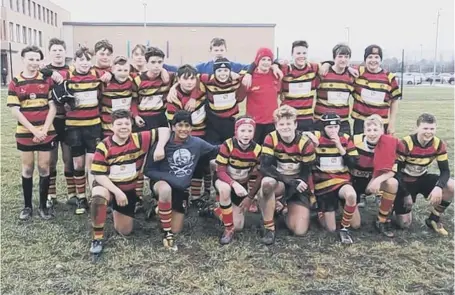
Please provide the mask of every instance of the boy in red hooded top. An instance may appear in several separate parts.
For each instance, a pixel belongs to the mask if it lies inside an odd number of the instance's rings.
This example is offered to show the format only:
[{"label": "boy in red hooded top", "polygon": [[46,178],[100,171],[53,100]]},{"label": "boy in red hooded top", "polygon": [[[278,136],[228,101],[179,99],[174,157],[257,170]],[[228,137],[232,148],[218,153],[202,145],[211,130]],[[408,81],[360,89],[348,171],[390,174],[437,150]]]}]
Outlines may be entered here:
[{"label": "boy in red hooded top", "polygon": [[252,79],[251,86],[248,90],[247,94],[246,113],[254,119],[256,123],[256,128],[254,141],[260,144],[262,144],[266,135],[274,130],[274,124],[273,113],[278,107],[278,93],[280,90],[280,82],[278,78],[276,78],[272,70],[272,65],[274,56],[271,50],[267,48],[260,48],[257,52],[254,63],[256,67],[252,75]]}]

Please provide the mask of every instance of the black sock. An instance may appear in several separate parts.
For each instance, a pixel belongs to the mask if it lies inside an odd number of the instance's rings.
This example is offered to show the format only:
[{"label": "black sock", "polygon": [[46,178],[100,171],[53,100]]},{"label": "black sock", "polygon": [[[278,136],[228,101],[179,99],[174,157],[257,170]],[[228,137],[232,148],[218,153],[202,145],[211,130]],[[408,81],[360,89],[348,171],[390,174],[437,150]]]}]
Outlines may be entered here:
[{"label": "black sock", "polygon": [[24,207],[27,207],[32,208],[32,197],[33,183],[33,179],[32,177],[28,178],[26,178],[22,176],[22,186],[24,198]]},{"label": "black sock", "polygon": [[49,190],[50,176],[40,176],[39,184],[40,202],[40,208],[46,208],[46,204],[48,192]]}]

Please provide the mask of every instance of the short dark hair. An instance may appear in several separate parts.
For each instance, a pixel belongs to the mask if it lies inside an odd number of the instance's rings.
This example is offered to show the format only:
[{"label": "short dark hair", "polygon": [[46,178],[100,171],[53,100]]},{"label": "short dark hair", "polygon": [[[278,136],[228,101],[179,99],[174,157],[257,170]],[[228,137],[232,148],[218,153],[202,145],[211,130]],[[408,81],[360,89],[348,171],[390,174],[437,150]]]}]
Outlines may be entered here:
[{"label": "short dark hair", "polygon": [[48,49],[50,50],[52,46],[57,45],[61,45],[66,51],[66,46],[65,41],[62,40],[57,38],[51,38],[49,41]]},{"label": "short dark hair", "polygon": [[107,50],[111,53],[113,53],[113,46],[107,39],[103,39],[95,43],[94,47],[94,51],[95,53],[101,50]]},{"label": "short dark hair", "polygon": [[141,44],[137,44],[132,50],[131,53],[134,53],[135,51],[140,50],[142,54],[145,54],[146,50],[146,46]]},{"label": "short dark hair", "polygon": [[124,65],[128,63],[128,61],[127,57],[123,56],[118,56],[114,59],[113,64],[114,65]]},{"label": "short dark hair", "polygon": [[416,124],[417,122],[417,126],[420,126],[421,123],[426,123],[431,124],[436,123],[436,117],[433,115],[429,113],[422,113],[418,118]]},{"label": "short dark hair", "polygon": [[293,53],[295,47],[299,47],[299,46],[303,47],[308,48],[308,42],[303,40],[297,40],[292,43],[292,46],[291,53]]},{"label": "short dark hair", "polygon": [[217,46],[215,47],[224,46],[227,48],[227,44],[224,38],[223,38],[216,37],[212,39],[210,43],[210,49],[211,51],[212,47]]},{"label": "short dark hair", "polygon": [[85,57],[87,60],[91,60],[93,55],[88,48],[83,46],[84,47],[80,47],[75,53],[74,58],[75,61],[78,57],[79,58]]},{"label": "short dark hair", "polygon": [[182,122],[186,122],[190,124],[191,126],[193,125],[192,120],[191,113],[185,110],[180,110],[175,113],[173,118],[171,122],[171,125],[174,126],[178,123]]},{"label": "short dark hair", "polygon": [[119,109],[114,111],[113,111],[111,115],[112,121],[112,123],[117,120],[120,119],[127,118],[131,120],[132,120],[132,115],[130,111],[125,109]]},{"label": "short dark hair", "polygon": [[41,50],[38,46],[33,45],[31,46],[26,46],[26,47],[22,49],[21,53],[21,57],[25,57],[25,54],[29,52],[31,52],[38,53],[40,56],[40,60],[43,60],[44,56],[43,52]]},{"label": "short dark hair", "polygon": [[196,77],[198,72],[197,73],[197,69],[192,66],[188,64],[185,64],[178,68],[177,75],[180,79],[183,75],[183,78],[189,78],[193,76]]},{"label": "short dark hair", "polygon": [[336,45],[335,46],[332,50],[333,56],[334,59],[337,55],[349,55],[347,56],[351,57],[351,50],[349,46],[345,44],[341,43],[340,43]]},{"label": "short dark hair", "polygon": [[163,51],[160,49],[156,47],[149,47],[145,53],[145,58],[147,63],[148,62],[150,58],[154,56],[159,57],[164,59],[165,55]]}]

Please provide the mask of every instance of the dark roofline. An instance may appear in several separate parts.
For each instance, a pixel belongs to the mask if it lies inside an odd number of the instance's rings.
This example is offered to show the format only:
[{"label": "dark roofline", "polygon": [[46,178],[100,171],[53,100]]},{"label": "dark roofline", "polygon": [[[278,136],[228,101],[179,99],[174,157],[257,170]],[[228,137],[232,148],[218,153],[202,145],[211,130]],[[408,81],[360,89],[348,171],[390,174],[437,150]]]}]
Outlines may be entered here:
[{"label": "dark roofline", "polygon": [[[277,24],[269,23],[209,23],[148,23],[145,25],[152,27],[267,27],[274,28]],[[144,23],[136,22],[63,22],[63,25],[82,26],[144,26]]]}]

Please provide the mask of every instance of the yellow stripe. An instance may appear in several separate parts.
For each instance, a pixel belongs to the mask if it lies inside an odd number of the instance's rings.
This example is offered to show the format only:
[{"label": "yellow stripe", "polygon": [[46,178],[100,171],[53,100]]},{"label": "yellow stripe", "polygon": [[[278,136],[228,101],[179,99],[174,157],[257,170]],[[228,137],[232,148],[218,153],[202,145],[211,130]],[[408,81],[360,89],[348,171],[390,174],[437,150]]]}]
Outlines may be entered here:
[{"label": "yellow stripe", "polygon": [[216,158],[216,161],[222,164],[223,164],[227,165],[228,163],[228,159],[220,154],[218,154]]},{"label": "yellow stripe", "polygon": [[315,184],[315,190],[320,190],[336,185],[347,181],[344,179],[334,178],[336,179],[332,179],[324,181],[320,183]]},{"label": "yellow stripe", "polygon": [[345,89],[349,90],[349,92],[353,90],[355,88],[350,85],[344,82],[323,82],[319,84],[319,89],[329,91],[333,89]]},{"label": "yellow stripe", "polygon": [[221,210],[223,215],[225,215],[232,214],[233,210],[232,211],[232,206],[230,206],[230,207],[226,209],[222,208]]},{"label": "yellow stripe", "polygon": [[104,156],[106,156],[108,153],[108,151],[104,143],[104,142],[101,141],[96,147],[96,149],[98,149],[102,151]]},{"label": "yellow stripe", "polygon": [[131,96],[132,92],[131,90],[124,90],[122,91],[105,91],[102,93],[104,96],[112,98],[113,97],[123,96],[127,97]]},{"label": "yellow stripe", "polygon": [[364,134],[358,134],[353,136],[353,141],[356,147],[359,148],[363,147],[364,138]]},{"label": "yellow stripe", "polygon": [[[26,128],[26,127],[19,125],[17,125],[16,129],[16,133],[21,134],[31,134],[31,131]],[[55,130],[53,124],[51,124],[49,128],[48,132],[53,131]],[[39,129],[43,127],[45,125],[43,124],[41,125],[35,125],[33,126]]]},{"label": "yellow stripe", "polygon": [[91,90],[96,90],[99,86],[100,82],[78,82],[70,81],[70,83],[68,85],[69,88],[76,92],[81,92]]},{"label": "yellow stripe", "polygon": [[445,153],[436,157],[436,160],[440,162],[442,161],[446,161],[448,160],[448,156],[447,153]]},{"label": "yellow stripe", "polygon": [[230,138],[226,140],[226,144],[228,148],[229,153],[231,153],[233,149],[233,142],[231,138]]},{"label": "yellow stripe", "polygon": [[271,148],[264,146],[262,148],[262,153],[265,154],[269,155],[274,156],[274,152]]},{"label": "yellow stripe", "polygon": [[339,152],[338,148],[334,147],[317,147],[316,149],[316,153],[319,154],[323,155],[326,154],[339,154]]},{"label": "yellow stripe", "polygon": [[13,104],[20,105],[20,101],[18,97],[17,96],[9,95],[8,94],[7,100],[7,104]]},{"label": "yellow stripe", "polygon": [[108,162],[109,165],[118,164],[128,161],[136,160],[141,157],[144,153],[143,151],[136,151],[138,152],[130,153],[125,155],[121,155],[114,158],[109,159]]},{"label": "yellow stripe", "polygon": [[92,163],[91,167],[91,171],[102,173],[107,173],[108,169],[108,166]]},{"label": "yellow stripe", "polygon": [[305,95],[299,94],[292,95],[287,91],[283,91],[283,94],[286,99],[291,99],[289,100],[296,99],[311,99],[315,97],[316,91],[317,90],[313,89],[307,94],[303,94]]},{"label": "yellow stripe", "polygon": [[259,157],[260,154],[262,149],[261,145],[257,144],[256,145],[254,149],[254,152],[257,158],[258,157]]},{"label": "yellow stripe", "polygon": [[21,102],[20,103],[22,108],[34,108],[43,107],[49,105],[49,99],[47,98],[38,98],[34,99],[28,99]]},{"label": "yellow stripe", "polygon": [[302,162],[306,163],[315,161],[316,159],[316,155],[317,154],[313,153],[309,156],[303,156],[302,158]]},{"label": "yellow stripe", "polygon": [[86,120],[73,120],[67,119],[66,121],[66,125],[69,126],[92,126],[98,124],[100,124],[101,121],[100,118],[94,118],[96,119]]},{"label": "yellow stripe", "polygon": [[278,142],[278,136],[276,131],[271,132],[270,134],[272,138],[273,147],[275,148],[277,146]]},{"label": "yellow stripe", "polygon": [[296,78],[291,76],[287,76],[283,77],[283,82],[290,82],[297,81],[301,82],[302,81],[311,80],[315,78],[316,73],[312,72],[310,72],[310,73],[302,75]]},{"label": "yellow stripe", "polygon": [[232,166],[234,166],[240,168],[248,168],[255,165],[256,163],[249,162],[245,161],[241,161],[230,158],[229,160],[229,164]]},{"label": "yellow stripe", "polygon": [[140,147],[139,138],[140,134],[138,133],[133,133],[132,135],[132,139],[136,147],[138,148]]}]

